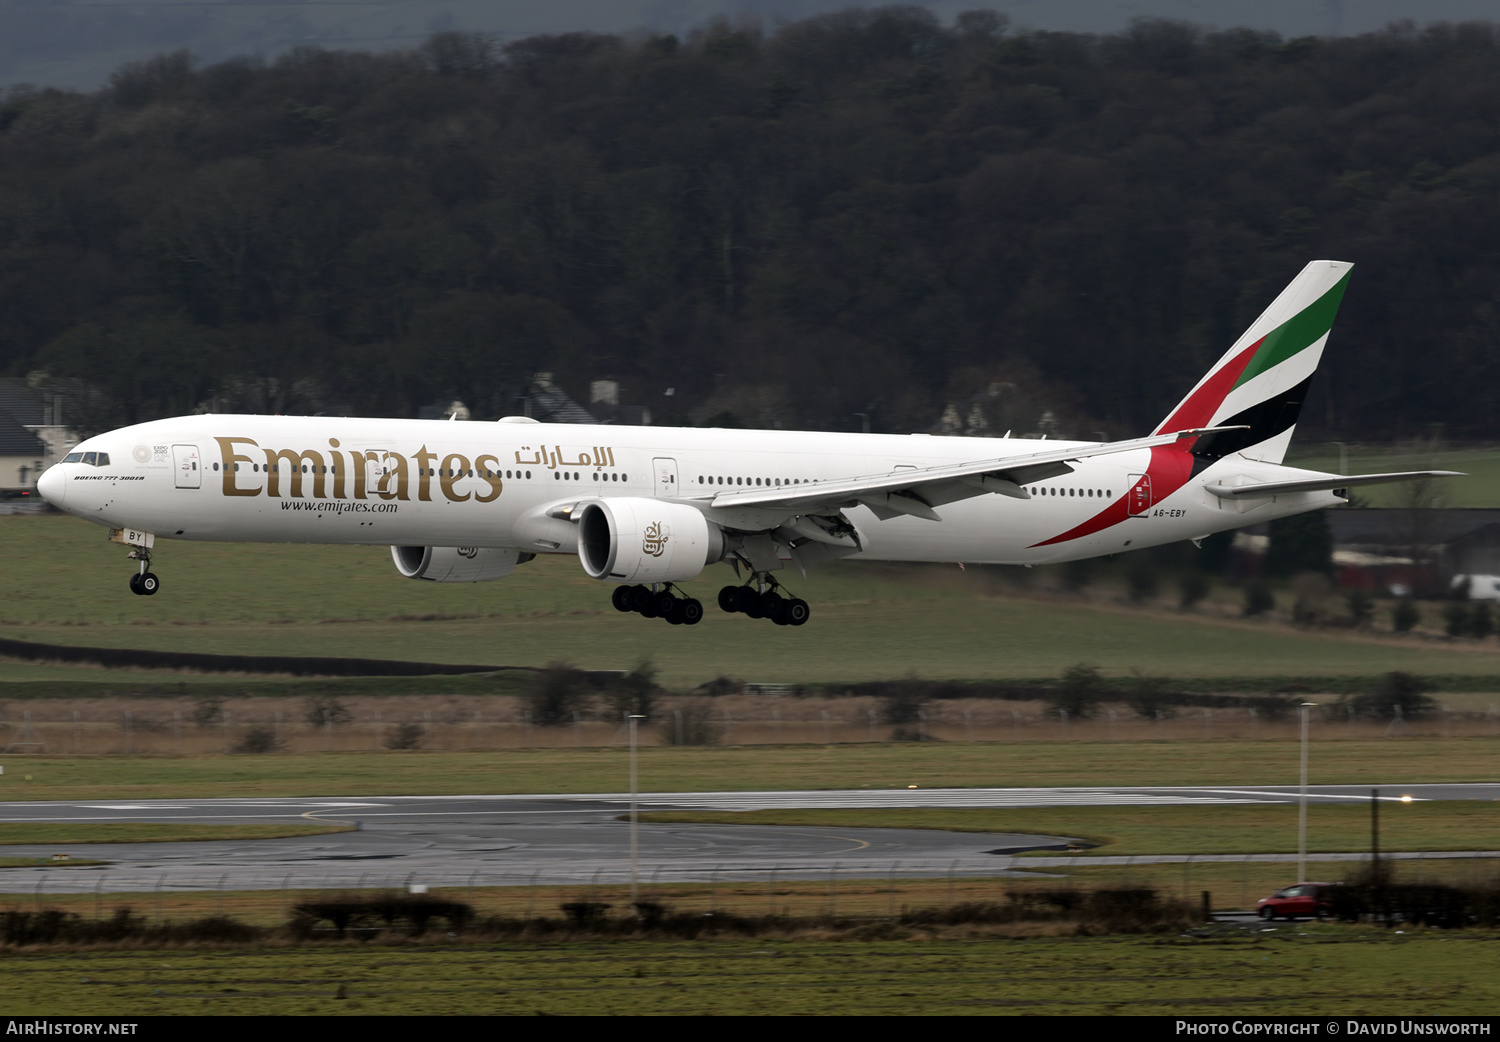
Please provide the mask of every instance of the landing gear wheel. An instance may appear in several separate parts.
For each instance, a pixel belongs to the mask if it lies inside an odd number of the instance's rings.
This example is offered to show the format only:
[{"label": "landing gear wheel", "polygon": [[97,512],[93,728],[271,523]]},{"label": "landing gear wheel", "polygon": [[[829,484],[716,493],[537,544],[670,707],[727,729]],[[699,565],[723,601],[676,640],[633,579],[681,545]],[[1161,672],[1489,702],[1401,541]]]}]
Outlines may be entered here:
[{"label": "landing gear wheel", "polygon": [[642,585],[636,585],[629,588],[628,602],[632,610],[647,617],[654,617],[653,605],[654,601],[654,594],[648,586]]},{"label": "landing gear wheel", "polygon": [[159,578],[153,573],[147,572],[139,576],[139,592],[144,595],[153,595],[159,590]]},{"label": "landing gear wheel", "polygon": [[764,596],[747,587],[742,587],[739,602],[741,612],[753,619],[765,618],[764,603]]},{"label": "landing gear wheel", "polygon": [[788,600],[777,595],[765,611],[766,616],[779,626],[786,626],[790,624],[789,609],[790,605]]},{"label": "landing gear wheel", "polygon": [[681,601],[668,590],[657,591],[653,596],[652,607],[654,615],[672,621],[677,615]]},{"label": "landing gear wheel", "polygon": [[800,626],[805,624],[810,616],[810,607],[806,601],[799,598],[795,598],[787,602],[787,623],[793,626]]},{"label": "landing gear wheel", "polygon": [[143,592],[140,587],[141,574],[137,573],[130,576],[129,583],[129,587],[132,593],[136,595],[142,595]]},{"label": "landing gear wheel", "polygon": [[702,603],[698,599],[689,598],[680,602],[679,613],[682,624],[687,625],[695,625],[702,621],[704,610]]},{"label": "landing gear wheel", "polygon": [[769,618],[778,625],[786,625],[785,616],[786,601],[772,589],[760,594],[758,607],[761,617]]},{"label": "landing gear wheel", "polygon": [[615,609],[623,613],[627,613],[633,611],[630,602],[630,593],[631,589],[629,586],[621,585],[616,587],[612,593],[612,603]]},{"label": "landing gear wheel", "polygon": [[717,601],[721,610],[727,613],[737,613],[742,610],[739,605],[739,587],[733,586],[726,586],[719,589]]}]

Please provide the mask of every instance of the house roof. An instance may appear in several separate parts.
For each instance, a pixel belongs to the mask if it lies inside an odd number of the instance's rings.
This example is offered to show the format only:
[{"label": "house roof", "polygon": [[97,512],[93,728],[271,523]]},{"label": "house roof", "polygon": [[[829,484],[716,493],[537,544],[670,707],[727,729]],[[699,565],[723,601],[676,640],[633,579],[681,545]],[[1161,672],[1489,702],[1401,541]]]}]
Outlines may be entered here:
[{"label": "house roof", "polygon": [[46,447],[38,436],[24,427],[6,412],[0,411],[0,456],[33,456],[39,458],[45,456]]},{"label": "house roof", "polygon": [[22,380],[14,378],[0,378],[0,413],[5,413],[23,425],[43,425],[46,405],[42,395]]}]

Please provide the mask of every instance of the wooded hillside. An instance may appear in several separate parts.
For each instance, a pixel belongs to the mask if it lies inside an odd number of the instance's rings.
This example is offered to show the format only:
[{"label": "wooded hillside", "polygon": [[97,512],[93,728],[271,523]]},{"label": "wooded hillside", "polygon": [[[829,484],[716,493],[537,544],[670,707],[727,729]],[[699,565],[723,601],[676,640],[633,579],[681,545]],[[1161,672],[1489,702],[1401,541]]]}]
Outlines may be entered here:
[{"label": "wooded hillside", "polygon": [[579,398],[592,378],[614,377],[660,421],[882,430],[930,429],[949,402],[967,411],[977,394],[991,426],[1033,430],[1049,408],[1067,433],[1141,434],[1160,418],[1307,260],[1327,256],[1358,265],[1305,419],[1331,437],[1396,438],[1441,421],[1458,437],[1494,436],[1500,371],[1500,30],[1490,25],[1401,29],[1347,39],[1297,39],[1149,21],[1114,36],[1011,32],[993,13],[970,13],[948,28],[918,9],[886,8],[815,18],[770,32],[719,24],[691,38],[537,37],[502,47],[480,36],[444,34],[406,53],[298,52],[270,63],[238,61],[200,69],[181,53],[119,70],[108,89],[86,94],[12,87],[0,100],[0,373],[85,378],[106,393],[87,420],[96,427],[211,407],[404,415],[458,397],[483,418],[511,412],[527,376],[546,369]]}]

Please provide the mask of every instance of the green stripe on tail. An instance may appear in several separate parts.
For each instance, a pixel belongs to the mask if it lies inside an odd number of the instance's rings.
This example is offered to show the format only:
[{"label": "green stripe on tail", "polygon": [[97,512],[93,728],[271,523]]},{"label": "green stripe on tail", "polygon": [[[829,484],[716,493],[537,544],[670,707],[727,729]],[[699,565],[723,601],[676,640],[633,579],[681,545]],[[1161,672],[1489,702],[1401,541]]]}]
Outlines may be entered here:
[{"label": "green stripe on tail", "polygon": [[1347,272],[1336,284],[1314,303],[1265,336],[1255,355],[1246,366],[1234,386],[1237,388],[1314,344],[1330,331],[1351,273]]}]

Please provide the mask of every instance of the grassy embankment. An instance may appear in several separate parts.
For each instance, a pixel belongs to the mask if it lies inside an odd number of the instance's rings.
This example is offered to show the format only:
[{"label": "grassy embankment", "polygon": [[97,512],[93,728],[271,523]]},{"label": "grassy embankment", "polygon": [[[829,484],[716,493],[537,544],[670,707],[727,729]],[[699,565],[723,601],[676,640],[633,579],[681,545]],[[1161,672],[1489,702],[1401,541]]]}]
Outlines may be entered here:
[{"label": "grassy embankment", "polygon": [[[787,789],[1108,785],[1259,785],[1296,783],[1298,750],[1294,742],[1226,741],[970,743],[877,743],[829,746],[661,747],[641,749],[641,790],[652,792]],[[296,754],[231,756],[73,758],[33,756],[12,759],[0,782],[0,801],[96,798],[101,791],[122,799],[248,796],[618,792],[628,788],[628,752],[619,747],[586,749],[550,748],[502,752]],[[1329,740],[1318,744],[1310,769],[1312,783],[1369,785],[1492,780],[1500,739],[1485,737]]]},{"label": "grassy embankment", "polygon": [[235,951],[111,951],[4,956],[0,1004],[10,1015],[299,1014],[411,1015],[428,1014],[729,1014],[918,1015],[929,1014],[1386,1015],[1487,1015],[1500,999],[1500,980],[1492,971],[1495,937],[1485,934],[1388,933],[1306,926],[1261,936],[1216,939],[1060,937],[910,941],[724,940],[664,943],[499,944],[449,947],[401,946],[254,949]]}]

